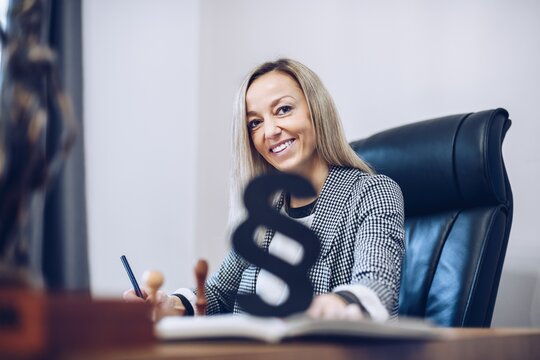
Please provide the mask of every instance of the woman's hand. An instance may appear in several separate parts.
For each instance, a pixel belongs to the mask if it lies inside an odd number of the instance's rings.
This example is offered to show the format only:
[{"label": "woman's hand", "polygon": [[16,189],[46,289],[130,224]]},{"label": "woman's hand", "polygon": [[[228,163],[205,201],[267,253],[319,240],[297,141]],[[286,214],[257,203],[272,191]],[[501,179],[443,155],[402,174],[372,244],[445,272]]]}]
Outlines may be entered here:
[{"label": "woman's hand", "polygon": [[312,318],[318,319],[341,320],[341,319],[348,320],[356,320],[365,318],[360,308],[357,304],[347,304],[339,295],[329,293],[327,294],[322,294],[315,297],[307,311],[307,315]]},{"label": "woman's hand", "polygon": [[144,289],[140,289],[143,294],[143,298],[138,297],[135,292],[133,288],[128,290],[127,290],[122,294],[123,299],[127,302],[145,302],[148,297],[148,295]]},{"label": "woman's hand", "polygon": [[185,314],[185,308],[179,298],[175,296],[170,296],[162,291],[159,291],[151,298],[144,289],[141,289],[144,298],[140,298],[136,295],[134,290],[130,289],[123,293],[123,299],[127,302],[137,302],[141,303],[146,302],[150,302],[154,307],[153,315],[152,317],[155,322],[166,316],[181,316]]}]

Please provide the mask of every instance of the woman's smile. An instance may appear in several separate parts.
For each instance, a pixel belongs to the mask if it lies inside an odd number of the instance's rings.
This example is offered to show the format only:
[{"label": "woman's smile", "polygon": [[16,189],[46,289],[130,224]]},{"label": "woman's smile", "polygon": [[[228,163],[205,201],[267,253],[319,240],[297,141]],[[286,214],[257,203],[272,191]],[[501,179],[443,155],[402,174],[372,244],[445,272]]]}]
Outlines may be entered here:
[{"label": "woman's smile", "polygon": [[276,155],[283,155],[283,154],[288,152],[288,151],[292,145],[294,143],[295,139],[290,139],[277,143],[277,144],[270,147],[269,151],[272,153]]}]

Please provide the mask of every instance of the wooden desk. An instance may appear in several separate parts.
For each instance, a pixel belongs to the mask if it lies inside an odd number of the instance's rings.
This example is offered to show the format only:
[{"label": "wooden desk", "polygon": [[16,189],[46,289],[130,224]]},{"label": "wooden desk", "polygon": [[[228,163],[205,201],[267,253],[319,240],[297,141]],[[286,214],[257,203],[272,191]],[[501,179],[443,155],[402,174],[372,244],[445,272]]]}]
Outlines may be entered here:
[{"label": "wooden desk", "polygon": [[308,360],[327,359],[335,360],[348,359],[457,359],[462,360],[475,359],[508,359],[527,360],[540,359],[540,329],[435,329],[445,335],[444,340],[428,341],[388,341],[312,339],[290,341],[280,344],[269,344],[243,341],[212,341],[159,343],[153,338],[150,317],[150,307],[143,304],[128,304],[117,301],[95,301],[86,296],[63,295],[59,296],[5,290],[0,292],[0,308],[4,321],[0,327],[0,358],[26,359],[105,360],[134,359],[249,359]]},{"label": "wooden desk", "polygon": [[229,341],[212,341],[164,343],[138,349],[124,350],[120,349],[97,352],[72,353],[62,355],[61,359],[79,360],[100,359],[109,360],[132,359],[217,359],[294,360],[307,359],[311,360],[324,359],[338,360],[345,359],[412,359],[416,360],[429,359],[449,359],[470,360],[487,359],[491,360],[502,359],[510,359],[527,360],[540,359],[540,329],[440,329],[439,331],[449,334],[450,338],[443,340],[419,342],[401,341],[378,341],[300,340],[278,344],[267,344],[251,342]]}]

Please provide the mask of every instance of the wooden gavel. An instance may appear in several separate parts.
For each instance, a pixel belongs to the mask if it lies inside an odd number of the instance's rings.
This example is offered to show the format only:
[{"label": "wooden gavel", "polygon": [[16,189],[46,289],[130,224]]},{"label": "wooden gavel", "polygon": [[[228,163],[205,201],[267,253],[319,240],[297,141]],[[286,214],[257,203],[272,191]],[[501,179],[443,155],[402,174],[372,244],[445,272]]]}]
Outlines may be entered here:
[{"label": "wooden gavel", "polygon": [[208,264],[205,260],[201,259],[197,262],[194,270],[196,279],[197,286],[196,303],[196,311],[198,315],[206,315],[207,305],[207,300],[205,292],[205,282],[207,277],[208,271]]}]

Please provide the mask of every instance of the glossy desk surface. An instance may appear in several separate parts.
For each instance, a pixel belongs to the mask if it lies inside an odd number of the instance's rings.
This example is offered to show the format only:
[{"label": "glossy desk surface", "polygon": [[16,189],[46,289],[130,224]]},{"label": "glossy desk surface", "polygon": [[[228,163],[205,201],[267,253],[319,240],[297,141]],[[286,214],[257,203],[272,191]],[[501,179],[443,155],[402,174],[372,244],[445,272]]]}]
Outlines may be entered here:
[{"label": "glossy desk surface", "polygon": [[139,348],[124,349],[120,348],[103,351],[74,352],[69,354],[63,354],[58,358],[69,359],[178,359],[265,359],[292,360],[307,359],[311,360],[322,359],[416,359],[457,359],[461,360],[474,359],[514,359],[525,360],[540,359],[540,329],[504,329],[438,329],[434,331],[444,332],[448,337],[443,340],[429,341],[395,341],[351,340],[296,340],[278,344],[268,344],[255,342],[233,341],[206,341],[161,343]]}]

